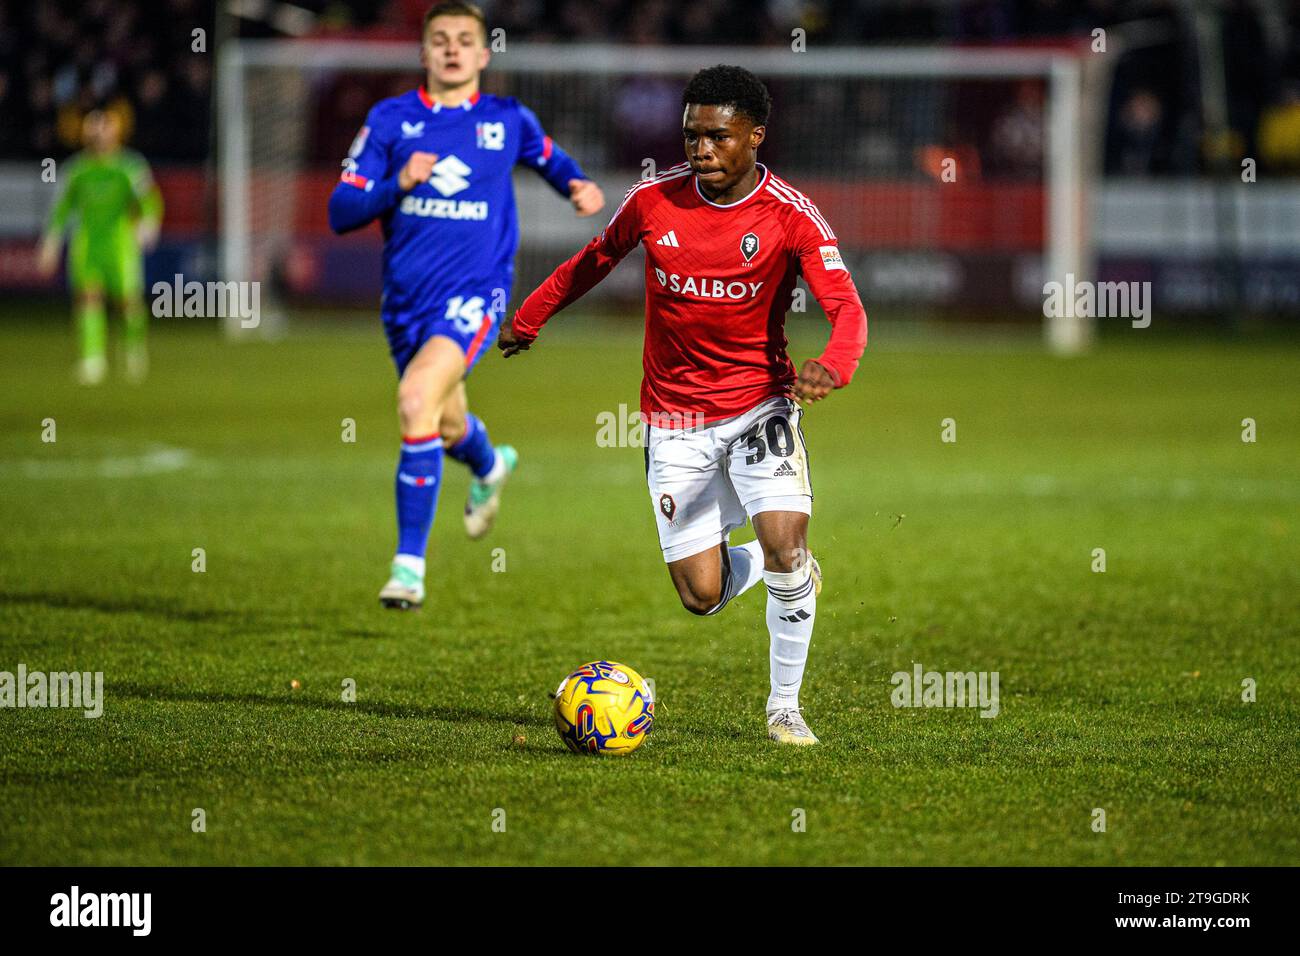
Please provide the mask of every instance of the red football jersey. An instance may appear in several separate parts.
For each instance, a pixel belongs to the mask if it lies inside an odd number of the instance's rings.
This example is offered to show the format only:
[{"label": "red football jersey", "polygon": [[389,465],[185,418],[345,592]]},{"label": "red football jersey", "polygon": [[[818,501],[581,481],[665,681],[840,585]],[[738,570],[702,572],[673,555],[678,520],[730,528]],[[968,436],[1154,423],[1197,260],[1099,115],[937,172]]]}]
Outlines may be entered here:
[{"label": "red football jersey", "polygon": [[758,185],[747,197],[724,207],[704,198],[688,165],[683,163],[631,188],[604,230],[525,299],[515,316],[514,329],[521,338],[532,339],[547,320],[598,283],[638,244],[645,247],[646,322],[640,411],[647,420],[667,425],[719,420],[743,413],[771,396],[789,394],[797,375],[788,354],[784,326],[797,277],[802,274],[833,325],[829,342],[819,360],[840,388],[850,382],[866,344],[866,315],[829,225],[811,201],[760,164]]}]

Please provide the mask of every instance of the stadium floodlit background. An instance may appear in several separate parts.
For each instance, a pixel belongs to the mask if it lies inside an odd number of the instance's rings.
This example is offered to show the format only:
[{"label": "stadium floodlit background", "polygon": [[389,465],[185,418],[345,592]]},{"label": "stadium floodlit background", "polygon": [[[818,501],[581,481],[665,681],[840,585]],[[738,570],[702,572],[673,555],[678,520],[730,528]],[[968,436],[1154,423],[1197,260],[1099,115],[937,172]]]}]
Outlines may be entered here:
[{"label": "stadium floodlit background", "polygon": [[[496,45],[484,89],[520,97],[615,201],[637,177],[680,161],[680,88],[694,68],[735,61],[769,81],[775,112],[760,158],[814,199],[837,230],[872,324],[859,380],[807,414],[818,496],[811,543],[829,577],[806,682],[808,715],[825,743],[815,754],[771,753],[757,724],[768,654],[751,597],[719,619],[693,620],[675,605],[646,508],[639,449],[599,444],[599,416],[636,408],[641,323],[639,254],[509,365],[488,355],[471,381],[477,411],[525,456],[494,535],[479,547],[459,535],[460,476],[448,478],[429,552],[443,572],[421,617],[382,616],[373,599],[391,542],[392,378],[378,322],[379,230],[331,236],[325,207],[342,159],[374,100],[419,85],[416,39],[426,0],[53,0],[0,7],[0,667],[103,670],[108,694],[102,721],[51,711],[1,712],[0,861],[27,863],[589,863],[592,842],[642,862],[1137,864],[1293,863],[1299,853],[1300,569],[1300,4],[1283,0],[908,0],[646,0],[523,0],[483,3]],[[37,276],[37,241],[58,187],[40,174],[76,151],[81,116],[98,105],[118,112],[159,183],[167,212],[145,281],[259,281],[263,321],[250,333],[217,315],[152,320],[150,380],[84,389],[73,383],[74,338],[64,281]],[[628,761],[598,765],[566,756],[549,726],[547,693],[571,667],[598,656],[624,660],[657,681],[662,705],[652,741]],[[608,219],[579,220],[534,175],[517,173],[522,233],[513,304]],[[1150,283],[1150,327],[1113,317],[1044,341],[1044,283],[1078,281]],[[892,707],[890,675],[913,667],[1002,673],[1000,716]],[[795,361],[820,349],[826,324],[813,302],[789,324]],[[809,827],[791,839],[791,807],[808,810]],[[490,828],[494,808],[510,816],[509,839]],[[357,703],[339,702],[342,680],[356,681]]]},{"label": "stadium floodlit background", "polygon": [[[956,318],[1032,319],[1040,307],[1052,112],[1047,77],[1023,72],[1035,53],[1078,62],[1080,79],[1071,155],[1079,165],[1068,203],[1079,208],[1072,271],[1105,280],[1151,281],[1155,309],[1231,324],[1247,315],[1294,314],[1300,307],[1300,193],[1300,52],[1294,3],[1144,2],[883,2],[489,3],[499,50],[485,78],[488,91],[520,95],[613,196],[647,170],[680,161],[676,112],[685,70],[635,68],[660,59],[694,65],[693,48],[744,45],[765,63],[784,60],[789,69],[769,79],[777,103],[764,158],[831,209],[863,294],[878,315],[937,310]],[[29,175],[32,160],[64,157],[77,146],[80,114],[99,103],[126,117],[132,145],[154,164],[168,209],[162,245],[149,261],[149,277],[257,278],[289,305],[369,308],[377,293],[377,233],[337,239],[329,234],[324,209],[341,158],[375,99],[409,89],[420,80],[413,47],[424,2],[207,4],[195,0],[95,2],[7,7],[0,17],[1,285],[12,293],[56,292],[57,284],[35,280],[34,243],[54,193]],[[586,225],[553,215],[543,183],[519,176],[525,229],[517,291],[526,291],[587,234]],[[240,72],[244,93],[221,100],[221,48],[231,39],[296,39],[301,52],[278,51],[287,67]],[[976,75],[927,75],[898,48],[984,56]],[[222,115],[248,141],[241,179],[221,184],[233,163],[215,141]],[[249,248],[233,263],[221,233],[232,217],[231,199],[243,199],[251,221],[233,225]],[[638,270],[625,269],[597,294],[636,307]],[[618,63],[585,71],[564,69],[613,46]],[[941,180],[944,159],[954,160],[955,182]],[[885,71],[856,76],[852,61]],[[1253,183],[1242,183],[1242,161],[1250,159]],[[834,56],[838,72],[827,75],[818,66]],[[387,40],[388,53],[356,53]],[[328,65],[350,51],[353,67]]]}]

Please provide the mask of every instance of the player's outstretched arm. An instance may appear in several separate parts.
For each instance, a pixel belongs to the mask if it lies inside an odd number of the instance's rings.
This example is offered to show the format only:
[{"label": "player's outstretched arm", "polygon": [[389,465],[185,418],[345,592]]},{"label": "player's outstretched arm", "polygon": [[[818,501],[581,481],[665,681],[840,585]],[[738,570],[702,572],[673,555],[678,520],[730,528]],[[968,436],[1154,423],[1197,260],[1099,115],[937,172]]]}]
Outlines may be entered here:
[{"label": "player's outstretched arm", "polygon": [[604,230],[575,255],[558,267],[540,286],[527,296],[511,321],[504,326],[498,338],[498,348],[508,357],[528,348],[536,338],[542,327],[550,318],[574,302],[596,285],[616,267],[619,261],[641,241],[638,210],[634,195],[638,187],[633,187]]},{"label": "player's outstretched arm", "polygon": [[151,184],[150,189],[141,202],[141,216],[136,227],[136,235],[140,248],[146,252],[150,252],[157,246],[160,234],[164,206],[161,192],[156,185]]},{"label": "player's outstretched arm", "polygon": [[67,223],[73,204],[73,198],[79,166],[75,159],[63,176],[63,183],[50,212],[48,222],[37,249],[37,269],[40,275],[47,278],[57,273]]},{"label": "player's outstretched arm", "polygon": [[152,251],[156,246],[159,238],[164,212],[164,202],[162,194],[144,157],[137,157],[137,167],[132,177],[133,185],[137,198],[140,216],[136,226],[136,235],[140,248],[146,252]]},{"label": "player's outstretched arm", "polygon": [[582,218],[593,215],[600,211],[605,205],[605,200],[603,192],[595,182],[585,179],[574,178],[569,180],[569,195],[570,201],[578,217]]},{"label": "player's outstretched arm", "polygon": [[514,327],[514,318],[512,317],[504,323],[499,333],[497,345],[506,359],[520,352],[528,350],[535,338],[526,338],[518,334]]},{"label": "player's outstretched arm", "polygon": [[832,326],[830,338],[820,357],[804,361],[795,385],[795,396],[801,401],[815,402],[825,397],[833,390],[848,385],[856,370],[867,343],[867,316],[855,286],[841,259],[837,243],[832,235],[828,238],[813,237],[800,257],[800,269],[814,296],[825,312]]},{"label": "player's outstretched arm", "polygon": [[818,401],[827,396],[835,387],[835,381],[825,367],[816,360],[808,359],[803,363],[794,387],[796,401],[810,403]]},{"label": "player's outstretched arm", "polygon": [[856,289],[845,270],[832,278],[805,271],[805,277],[832,326],[830,338],[820,357],[804,361],[795,384],[795,396],[799,401],[815,402],[825,398],[831,391],[848,385],[857,369],[867,341],[867,317]]},{"label": "player's outstretched arm", "polygon": [[528,295],[509,324],[503,327],[498,337],[498,346],[506,358],[528,348],[536,338],[542,327],[550,318],[577,300],[609,274],[626,253],[626,249],[611,248],[608,229],[566,262],[561,264],[544,282]]},{"label": "player's outstretched arm", "polygon": [[40,240],[37,251],[37,271],[43,278],[49,278],[57,272],[62,248],[62,243],[60,235],[47,235]]},{"label": "player's outstretched arm", "polygon": [[331,196],[329,204],[329,218],[331,229],[338,235],[365,226],[392,208],[403,195],[431,176],[433,167],[438,160],[437,154],[417,151],[412,154],[403,168],[396,176],[378,180],[369,179],[353,169],[345,170]]},{"label": "player's outstretched arm", "polygon": [[545,133],[536,115],[522,104],[518,104],[521,134],[518,162],[535,171],[559,194],[567,197],[579,217],[592,216],[605,206],[604,194],[597,185],[587,177],[575,160],[571,157]]},{"label": "player's outstretched arm", "polygon": [[331,229],[340,234],[360,228],[391,211],[406,193],[430,177],[438,155],[419,151],[412,153],[401,169],[395,173],[391,171],[392,144],[397,138],[396,119],[382,102],[371,110],[364,125],[355,138],[344,162],[344,170],[329,200],[328,212]]}]

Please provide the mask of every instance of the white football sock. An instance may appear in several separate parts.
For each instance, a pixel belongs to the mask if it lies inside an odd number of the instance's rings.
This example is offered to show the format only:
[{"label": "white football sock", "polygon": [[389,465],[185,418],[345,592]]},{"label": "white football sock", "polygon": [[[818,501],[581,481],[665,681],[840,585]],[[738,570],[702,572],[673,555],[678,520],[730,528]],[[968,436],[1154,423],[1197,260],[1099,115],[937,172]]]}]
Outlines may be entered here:
[{"label": "white football sock", "polygon": [[799,707],[798,697],[815,620],[816,598],[810,563],[806,562],[800,568],[788,573],[763,570],[762,575],[768,590],[766,618],[770,636],[770,694],[767,704],[768,714],[780,709]]},{"label": "white football sock", "polygon": [[487,474],[480,479],[481,482],[490,484],[499,481],[505,474],[506,470],[506,466],[504,458],[500,452],[494,448],[494,464]]},{"label": "white football sock", "polygon": [[394,563],[404,567],[416,573],[422,580],[425,576],[426,562],[425,557],[399,553],[394,556]]},{"label": "white football sock", "polygon": [[730,583],[729,598],[735,598],[755,585],[763,577],[764,557],[760,543],[755,540],[742,545],[729,547],[730,573]]},{"label": "white football sock", "polygon": [[718,604],[706,613],[710,615],[717,614],[734,598],[755,585],[761,576],[764,560],[761,545],[757,540],[735,547],[728,547],[726,561],[722,570],[722,597]]}]

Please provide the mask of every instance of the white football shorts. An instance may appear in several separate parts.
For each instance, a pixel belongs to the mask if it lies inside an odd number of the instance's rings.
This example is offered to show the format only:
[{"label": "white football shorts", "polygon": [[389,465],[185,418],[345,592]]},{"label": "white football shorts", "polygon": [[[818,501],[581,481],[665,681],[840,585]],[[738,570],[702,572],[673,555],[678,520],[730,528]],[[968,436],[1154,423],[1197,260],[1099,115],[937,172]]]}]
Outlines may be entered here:
[{"label": "white football shorts", "polygon": [[743,414],[695,428],[662,428],[645,424],[645,455],[647,482],[665,562],[672,562],[715,547],[727,540],[730,532],[744,526],[748,517],[767,511],[789,511],[812,515],[812,493],[806,445],[800,426],[803,410],[790,398],[777,396],[766,400]]}]

